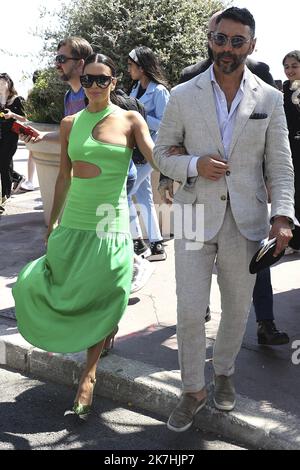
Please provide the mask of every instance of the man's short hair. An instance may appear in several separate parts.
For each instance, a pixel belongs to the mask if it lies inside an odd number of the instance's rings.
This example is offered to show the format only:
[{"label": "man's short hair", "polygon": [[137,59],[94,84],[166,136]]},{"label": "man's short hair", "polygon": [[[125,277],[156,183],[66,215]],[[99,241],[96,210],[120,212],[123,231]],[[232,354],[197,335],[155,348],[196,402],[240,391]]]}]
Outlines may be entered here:
[{"label": "man's short hair", "polygon": [[57,47],[58,51],[62,46],[66,46],[70,47],[72,56],[76,58],[85,59],[90,55],[94,52],[93,51],[92,47],[87,40],[81,37],[71,36],[60,41]]},{"label": "man's short hair", "polygon": [[229,19],[243,24],[244,25],[249,26],[251,33],[252,37],[256,36],[255,35],[255,21],[253,16],[248,9],[245,8],[231,7],[222,12],[217,18],[216,20],[216,24],[218,25],[222,19]]}]

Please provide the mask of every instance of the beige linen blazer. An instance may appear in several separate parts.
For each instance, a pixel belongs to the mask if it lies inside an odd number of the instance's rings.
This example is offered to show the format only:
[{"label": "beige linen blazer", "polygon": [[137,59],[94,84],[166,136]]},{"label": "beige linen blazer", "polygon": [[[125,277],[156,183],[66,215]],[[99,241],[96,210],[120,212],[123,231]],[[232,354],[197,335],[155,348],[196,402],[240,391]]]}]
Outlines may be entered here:
[{"label": "beige linen blazer", "polygon": [[[271,219],[276,215],[285,215],[294,220],[294,175],[288,138],[288,132],[284,110],[282,93],[265,83],[253,74],[245,66],[245,78],[244,95],[238,108],[228,160],[230,171],[216,183],[200,176],[187,179],[188,164],[193,156],[202,157],[211,154],[218,154],[224,158],[224,149],[218,123],[215,100],[210,75],[210,69],[187,82],[177,86],[173,89],[160,126],[158,137],[154,150],[154,159],[163,174],[181,183],[174,200],[184,204],[204,204],[204,241],[211,240],[221,228],[227,205],[226,197],[228,192],[233,215],[240,232],[249,240],[262,240],[269,234],[270,220],[267,204],[267,194],[263,172],[263,161],[265,161],[265,171],[272,196]],[[168,157],[166,153],[170,146],[184,144],[188,154]]]}]

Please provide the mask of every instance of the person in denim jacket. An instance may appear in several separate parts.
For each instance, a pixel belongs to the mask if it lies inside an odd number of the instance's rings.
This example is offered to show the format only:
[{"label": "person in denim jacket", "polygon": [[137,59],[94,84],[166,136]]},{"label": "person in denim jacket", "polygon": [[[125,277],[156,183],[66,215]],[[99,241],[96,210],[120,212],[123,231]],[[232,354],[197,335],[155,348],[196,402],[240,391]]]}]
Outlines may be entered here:
[{"label": "person in denim jacket", "polygon": [[[155,142],[162,117],[169,98],[168,84],[163,72],[155,55],[152,50],[147,47],[141,46],[134,49],[129,53],[128,60],[128,71],[134,83],[130,96],[138,99],[144,106],[146,114],[146,118],[152,139]],[[133,155],[133,159],[137,166],[137,180],[130,195],[134,195],[141,208],[141,213],[151,246],[149,248],[142,239],[142,233],[139,222],[137,213],[132,198],[130,201],[130,207],[131,227],[135,250],[136,254],[146,257],[152,261],[166,260],[166,254],[162,242],[163,242],[154,205],[151,182],[151,173],[152,169],[150,165],[136,153]]]}]

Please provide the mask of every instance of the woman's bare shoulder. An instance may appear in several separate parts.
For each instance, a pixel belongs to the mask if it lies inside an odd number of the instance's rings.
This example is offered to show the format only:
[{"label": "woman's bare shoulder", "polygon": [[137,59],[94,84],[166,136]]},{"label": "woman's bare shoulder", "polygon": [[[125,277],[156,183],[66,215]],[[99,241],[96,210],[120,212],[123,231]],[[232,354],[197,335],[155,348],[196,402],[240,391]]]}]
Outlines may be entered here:
[{"label": "woman's bare shoulder", "polygon": [[71,115],[64,117],[61,121],[60,126],[61,130],[62,130],[66,131],[71,129],[74,121],[75,119],[75,115]]},{"label": "woman's bare shoulder", "polygon": [[71,125],[74,121],[76,114],[72,115],[70,115],[66,116],[62,119],[61,124],[66,125],[70,124],[71,122]]},{"label": "woman's bare shoulder", "polygon": [[142,116],[138,111],[132,110],[128,110],[127,112],[126,110],[127,118],[128,119],[134,122],[139,122],[144,121],[143,117]]}]

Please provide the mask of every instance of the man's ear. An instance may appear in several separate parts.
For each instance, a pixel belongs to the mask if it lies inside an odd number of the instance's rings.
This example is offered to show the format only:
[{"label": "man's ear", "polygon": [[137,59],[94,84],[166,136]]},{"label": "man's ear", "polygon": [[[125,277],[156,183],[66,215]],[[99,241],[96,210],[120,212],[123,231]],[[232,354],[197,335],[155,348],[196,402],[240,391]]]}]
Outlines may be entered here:
[{"label": "man's ear", "polygon": [[255,38],[251,40],[251,44],[249,54],[250,55],[254,52],[256,45],[256,43],[257,39]]},{"label": "man's ear", "polygon": [[77,61],[78,66],[77,67],[81,75],[82,75],[83,71],[84,61],[84,59],[79,59],[81,60]]}]

